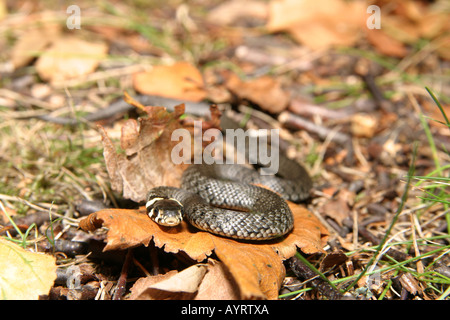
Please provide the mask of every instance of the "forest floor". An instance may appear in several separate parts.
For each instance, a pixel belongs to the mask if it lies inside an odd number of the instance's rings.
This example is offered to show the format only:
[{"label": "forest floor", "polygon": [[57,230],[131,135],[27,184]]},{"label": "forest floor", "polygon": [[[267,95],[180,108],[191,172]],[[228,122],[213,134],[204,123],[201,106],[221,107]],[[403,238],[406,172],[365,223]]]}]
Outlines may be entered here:
[{"label": "forest floor", "polygon": [[[320,0],[298,1],[152,1],[152,5],[138,0],[107,2],[77,1],[76,5],[45,1],[0,2],[0,119],[0,270],[9,270],[2,275],[0,297],[8,299],[268,299],[296,300],[337,299],[378,300],[449,300],[450,288],[450,251],[449,171],[450,129],[447,117],[450,113],[450,36],[449,7],[446,1],[374,1],[371,9],[365,1]],[[97,121],[85,121],[85,116],[124,98],[125,92],[132,97],[147,95],[163,97],[159,106],[172,108],[173,100],[216,105],[247,123],[247,128],[277,129],[285,153],[305,166],[315,184],[306,203],[290,205],[296,223],[293,232],[279,240],[258,243],[224,238],[199,231],[185,224],[175,233],[154,225],[145,214],[143,192],[153,185],[176,185],[184,168],[168,161],[171,131],[182,128],[192,129],[192,120],[205,118],[166,112],[131,101],[136,107]],[[48,121],[48,116],[72,119],[71,125]],[[206,124],[214,128],[219,115],[214,113]]]}]

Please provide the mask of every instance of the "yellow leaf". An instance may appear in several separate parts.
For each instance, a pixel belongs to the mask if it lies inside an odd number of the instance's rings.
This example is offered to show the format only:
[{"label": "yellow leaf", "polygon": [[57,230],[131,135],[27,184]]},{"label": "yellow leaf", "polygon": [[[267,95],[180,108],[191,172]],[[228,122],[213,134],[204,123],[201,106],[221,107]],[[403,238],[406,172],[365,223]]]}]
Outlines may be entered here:
[{"label": "yellow leaf", "polygon": [[40,295],[47,295],[56,278],[56,269],[55,258],[49,255],[30,252],[15,244],[0,237],[0,298],[11,300],[25,300],[38,299]]}]

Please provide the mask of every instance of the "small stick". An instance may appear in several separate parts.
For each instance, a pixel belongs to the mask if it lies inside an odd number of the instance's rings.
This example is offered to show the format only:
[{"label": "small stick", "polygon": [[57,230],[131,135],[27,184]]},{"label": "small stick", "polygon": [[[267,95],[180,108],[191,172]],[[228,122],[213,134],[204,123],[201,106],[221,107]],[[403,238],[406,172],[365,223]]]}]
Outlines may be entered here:
[{"label": "small stick", "polygon": [[298,99],[293,99],[288,107],[289,111],[290,111],[297,115],[310,116],[314,116],[318,115],[321,118],[338,120],[336,119],[343,119],[350,118],[354,110],[341,109],[339,110],[334,110],[318,105],[313,104],[306,102],[301,101]]},{"label": "small stick", "polygon": [[343,133],[338,132],[334,132],[330,129],[313,123],[303,118],[286,111],[279,115],[278,119],[282,124],[295,127],[301,129],[303,129],[316,134],[322,139],[326,139],[330,135],[332,136],[332,140],[342,145],[347,145],[351,140],[349,136]]},{"label": "small stick", "polygon": [[133,260],[133,256],[132,249],[128,249],[125,259],[117,285],[116,290],[113,296],[113,300],[120,300],[124,294],[126,289],[126,285],[128,273],[130,266],[131,261]]}]

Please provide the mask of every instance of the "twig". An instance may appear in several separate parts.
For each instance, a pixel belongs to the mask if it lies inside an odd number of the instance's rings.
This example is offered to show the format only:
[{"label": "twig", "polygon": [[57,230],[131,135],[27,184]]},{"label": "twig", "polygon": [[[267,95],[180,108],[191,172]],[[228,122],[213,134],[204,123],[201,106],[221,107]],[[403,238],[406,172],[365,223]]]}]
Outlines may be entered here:
[{"label": "twig", "polygon": [[351,140],[349,136],[343,133],[339,132],[333,132],[333,130],[313,123],[303,118],[286,111],[279,115],[278,119],[283,125],[292,126],[301,129],[307,130],[307,131],[318,135],[322,139],[326,139],[331,133],[332,137],[332,140],[342,145],[347,145]]},{"label": "twig", "polygon": [[0,97],[5,97],[12,100],[28,105],[32,105],[40,107],[40,108],[52,111],[54,108],[51,104],[36,98],[25,96],[13,91],[6,89],[2,88],[4,89],[0,89]]},{"label": "twig", "polygon": [[123,266],[121,272],[120,276],[118,280],[117,285],[115,292],[113,296],[113,300],[120,300],[124,294],[126,289],[126,285],[128,274],[128,273],[133,257],[132,249],[128,249]]},{"label": "twig", "polygon": [[318,116],[324,119],[335,119],[333,120],[341,119],[350,118],[352,114],[353,110],[344,109],[334,110],[318,105],[313,104],[306,102],[304,102],[298,99],[293,99],[289,106],[289,110],[295,114],[301,116],[301,115],[306,116]]},{"label": "twig", "polygon": [[379,108],[382,110],[386,110],[387,111],[390,104],[390,102],[386,99],[385,99],[383,94],[379,88],[375,81],[375,78],[373,74],[369,72],[368,72],[364,74],[360,74],[361,77],[365,83],[368,90],[371,94],[372,95],[377,106]]},{"label": "twig", "polygon": [[154,242],[152,242],[149,246],[149,252],[152,264],[152,275],[157,275],[160,273],[158,256],[158,252],[155,246]]}]

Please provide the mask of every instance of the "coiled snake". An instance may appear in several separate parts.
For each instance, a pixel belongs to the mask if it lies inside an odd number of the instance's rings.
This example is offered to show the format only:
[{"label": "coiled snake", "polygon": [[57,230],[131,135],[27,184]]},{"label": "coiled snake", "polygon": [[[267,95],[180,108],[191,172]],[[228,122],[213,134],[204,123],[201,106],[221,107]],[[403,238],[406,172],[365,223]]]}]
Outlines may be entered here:
[{"label": "coiled snake", "polygon": [[[277,193],[289,200],[298,202],[307,198],[312,184],[310,177],[302,166],[283,157],[280,173],[285,177],[281,178],[274,176],[260,176],[258,172],[241,165],[231,164],[192,165],[186,169],[182,176],[181,189],[173,187],[155,187],[148,193],[146,206],[149,217],[159,224],[166,226],[174,226],[179,224],[184,216],[190,224],[202,230],[235,239],[258,240],[266,240],[281,237],[293,229],[293,216],[286,202]],[[276,193],[248,183],[262,184],[272,188]],[[244,211],[229,210],[225,208],[239,209]]]}]

